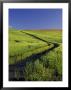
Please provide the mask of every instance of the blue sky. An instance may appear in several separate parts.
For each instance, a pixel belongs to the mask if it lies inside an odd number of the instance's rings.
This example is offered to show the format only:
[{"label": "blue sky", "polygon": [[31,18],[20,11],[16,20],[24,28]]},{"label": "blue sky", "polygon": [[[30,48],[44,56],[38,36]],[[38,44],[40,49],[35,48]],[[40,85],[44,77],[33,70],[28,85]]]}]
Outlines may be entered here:
[{"label": "blue sky", "polygon": [[36,29],[34,30],[39,29],[62,29],[62,9],[9,9],[9,27],[13,27],[13,28],[26,30],[29,29],[27,30],[31,29],[29,30],[34,29]]}]

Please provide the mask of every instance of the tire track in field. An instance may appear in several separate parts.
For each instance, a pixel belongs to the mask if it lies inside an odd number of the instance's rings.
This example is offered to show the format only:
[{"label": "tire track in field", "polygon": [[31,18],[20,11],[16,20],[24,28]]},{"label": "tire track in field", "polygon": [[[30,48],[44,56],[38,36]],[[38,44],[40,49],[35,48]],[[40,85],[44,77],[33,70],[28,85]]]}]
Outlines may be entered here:
[{"label": "tire track in field", "polygon": [[40,38],[32,34],[25,32],[21,31],[21,32],[33,37],[34,38],[35,38],[41,41],[45,42],[50,45],[49,43],[51,42],[47,42],[47,41]]},{"label": "tire track in field", "polygon": [[[55,43],[48,42],[34,35],[21,31],[21,32],[33,37],[47,43],[49,45],[51,44],[49,43],[53,44],[53,47],[49,48],[49,49],[42,52],[41,53],[33,54],[32,55],[17,63],[18,64],[9,65],[9,80],[12,81],[10,80],[15,81],[17,80],[14,78],[14,73],[17,68],[20,72],[21,74],[21,76],[22,77],[17,81],[24,81],[24,78],[22,78],[23,77],[22,74],[23,75],[22,71],[23,71],[25,66],[27,62],[30,62],[30,60],[35,61],[36,59],[40,59],[39,58],[47,53],[48,53],[52,50],[58,47],[60,45],[57,43]],[[43,48],[43,47],[42,46],[42,48]],[[12,73],[11,74],[11,72],[12,72]]]}]

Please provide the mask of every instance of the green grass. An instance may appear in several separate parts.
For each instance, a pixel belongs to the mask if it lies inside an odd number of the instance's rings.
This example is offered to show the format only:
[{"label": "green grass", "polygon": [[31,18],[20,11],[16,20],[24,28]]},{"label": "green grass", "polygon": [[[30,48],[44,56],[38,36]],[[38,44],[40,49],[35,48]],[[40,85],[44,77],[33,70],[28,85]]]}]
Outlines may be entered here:
[{"label": "green grass", "polygon": [[51,51],[47,54],[47,53],[39,58],[40,59],[36,59],[36,61],[32,62],[32,61],[29,63],[27,63],[25,68],[24,75],[25,80],[35,81],[39,80],[37,81],[61,81],[62,79],[62,45],[60,44],[61,45],[57,48]]},{"label": "green grass", "polygon": [[[61,81],[62,79],[62,30],[14,30],[10,29],[9,32],[9,64],[12,65],[10,64],[15,64],[20,61],[22,60],[26,60],[26,58],[32,56],[50,49],[50,48],[54,47],[54,43],[58,43],[56,44],[60,45],[49,52],[47,52],[43,55],[41,55],[41,57],[37,59],[31,58],[29,63],[28,61],[26,64],[25,69],[23,69],[23,76],[25,80],[36,81],[36,80],[39,81]],[[19,73],[17,69],[16,78],[19,79],[18,75]],[[36,38],[32,36],[36,36],[38,38]],[[49,44],[50,42],[50,46]]]},{"label": "green grass", "polygon": [[[20,61],[20,60],[25,58],[33,54],[34,54],[38,53],[47,49],[49,49],[50,45],[49,47],[48,44],[40,40],[34,38],[26,34],[21,32],[21,30],[9,30],[9,64],[14,64],[16,59],[16,62]],[[22,58],[21,56],[22,54]]]},{"label": "green grass", "polygon": [[28,31],[24,31],[22,32],[27,32],[31,34],[35,35],[40,38],[44,40],[49,42],[53,42],[62,43],[62,30],[26,30]]}]

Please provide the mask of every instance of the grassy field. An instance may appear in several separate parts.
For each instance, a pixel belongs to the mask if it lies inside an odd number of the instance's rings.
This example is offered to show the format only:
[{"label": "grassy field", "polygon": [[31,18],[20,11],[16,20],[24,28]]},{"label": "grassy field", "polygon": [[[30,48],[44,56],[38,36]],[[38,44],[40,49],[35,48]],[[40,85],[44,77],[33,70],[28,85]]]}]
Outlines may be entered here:
[{"label": "grassy field", "polygon": [[37,36],[38,37],[42,39],[47,41],[48,42],[53,42],[62,43],[62,30],[29,30],[25,31],[22,32],[25,32],[30,33]]},{"label": "grassy field", "polygon": [[[18,63],[22,61],[26,61],[27,56],[30,60],[30,62],[26,62],[25,68],[23,70],[23,78],[26,80],[33,80],[31,81],[38,80],[36,81],[42,80],[46,80],[44,81],[48,80],[52,81],[56,80],[54,81],[62,80],[62,30],[18,30],[10,29],[9,32],[9,65],[17,64]],[[19,79],[19,73],[20,73],[17,69],[16,75],[17,73],[16,78]],[[55,42],[58,46],[56,48],[55,44]],[[31,60],[30,57],[30,56],[32,56]],[[37,59],[36,57],[37,55]],[[39,56],[41,57],[38,57]]]}]

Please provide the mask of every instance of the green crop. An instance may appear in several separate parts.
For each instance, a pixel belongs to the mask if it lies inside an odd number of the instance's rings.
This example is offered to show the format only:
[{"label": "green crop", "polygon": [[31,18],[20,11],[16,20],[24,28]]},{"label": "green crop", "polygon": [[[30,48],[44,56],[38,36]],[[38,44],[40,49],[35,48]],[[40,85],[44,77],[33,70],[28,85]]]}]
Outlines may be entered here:
[{"label": "green crop", "polygon": [[[9,32],[9,65],[14,65],[23,61],[27,63],[24,65],[23,66],[23,75],[22,75],[24,79],[24,80],[28,81],[26,80],[33,81],[61,81],[62,79],[62,30],[20,30],[10,29]],[[17,69],[15,73],[15,77],[18,81],[20,76],[21,78],[18,68]],[[57,46],[54,45],[56,44]],[[26,61],[29,60],[31,61]]]}]

